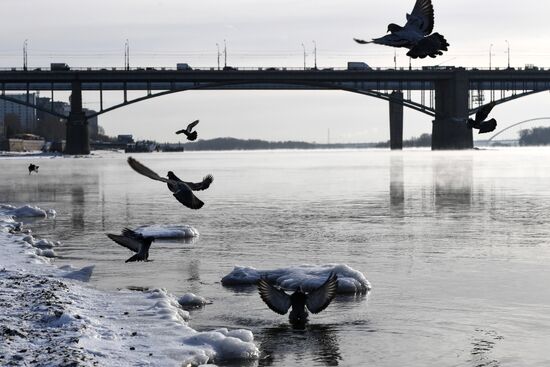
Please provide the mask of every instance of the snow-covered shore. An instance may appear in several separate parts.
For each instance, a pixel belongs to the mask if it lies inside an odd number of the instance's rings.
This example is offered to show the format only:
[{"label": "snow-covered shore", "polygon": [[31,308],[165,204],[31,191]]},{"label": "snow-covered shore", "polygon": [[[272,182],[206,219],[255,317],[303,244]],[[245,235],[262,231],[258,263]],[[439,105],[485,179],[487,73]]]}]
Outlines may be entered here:
[{"label": "snow-covered shore", "polygon": [[251,331],[220,329],[208,332],[197,332],[188,325],[189,313],[182,309],[177,299],[162,289],[145,292],[126,291],[108,292],[95,289],[82,282],[90,277],[92,266],[80,270],[54,267],[44,251],[51,250],[48,254],[55,256],[52,248],[60,244],[43,239],[38,241],[11,216],[22,213],[44,217],[48,212],[39,208],[33,210],[2,206],[0,210],[0,246],[2,253],[0,260],[0,365],[162,366],[212,363],[228,359],[247,360],[260,358]]}]

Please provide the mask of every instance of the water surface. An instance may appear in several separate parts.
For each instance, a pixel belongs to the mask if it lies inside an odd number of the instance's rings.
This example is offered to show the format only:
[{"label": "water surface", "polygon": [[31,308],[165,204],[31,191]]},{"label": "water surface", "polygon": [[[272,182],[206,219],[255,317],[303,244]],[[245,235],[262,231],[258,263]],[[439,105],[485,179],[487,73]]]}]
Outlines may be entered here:
[{"label": "water surface", "polygon": [[[213,304],[192,313],[191,326],[202,331],[220,327],[252,329],[265,358],[250,365],[279,366],[546,366],[550,364],[550,352],[546,346],[550,336],[550,249],[550,149],[505,149],[499,150],[456,152],[352,150],[153,153],[134,156],[163,176],[170,169],[184,179],[197,181],[210,172],[216,179],[208,191],[196,193],[207,205],[195,212],[180,205],[162,184],[138,175],[126,165],[126,154],[106,154],[93,158],[29,158],[1,159],[0,202],[55,208],[59,216],[54,220],[42,220],[30,223],[35,234],[62,242],[56,264],[97,265],[90,283],[99,288],[164,287],[177,296],[191,291],[212,300]],[[219,280],[237,264],[266,269],[302,264],[344,263],[364,273],[374,288],[368,296],[339,297],[322,314],[310,316],[311,324],[304,330],[292,330],[284,317],[271,312],[261,301],[255,288],[223,288]],[[130,253],[107,238],[104,233],[156,223],[193,225],[201,234],[195,241],[160,241],[153,244],[149,263],[124,264]],[[26,166],[32,161],[39,162],[40,174],[29,176]]]}]

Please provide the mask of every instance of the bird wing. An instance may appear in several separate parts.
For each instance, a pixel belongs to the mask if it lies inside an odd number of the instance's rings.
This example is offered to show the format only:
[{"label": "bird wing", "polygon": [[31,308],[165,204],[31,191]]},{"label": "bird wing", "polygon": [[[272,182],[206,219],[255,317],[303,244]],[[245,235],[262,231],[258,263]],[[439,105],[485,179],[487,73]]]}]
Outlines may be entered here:
[{"label": "bird wing", "polygon": [[135,239],[130,237],[127,237],[123,235],[107,234],[108,237],[115,242],[120,245],[129,249],[134,252],[138,253],[139,252],[141,247],[141,243]]},{"label": "bird wing", "polygon": [[124,228],[122,231],[122,235],[126,237],[131,238],[137,241],[142,242],[143,240],[143,235],[128,228]]},{"label": "bird wing", "polygon": [[184,182],[191,190],[195,191],[199,191],[208,189],[210,185],[213,181],[213,176],[209,174],[210,175],[205,176],[202,181],[197,183],[187,182],[181,181]]},{"label": "bird wing", "polygon": [[409,32],[399,31],[400,32],[391,33],[379,38],[372,39],[372,43],[389,46],[396,47],[404,47],[411,48],[417,43],[420,38],[418,35],[413,32]]},{"label": "bird wing", "polygon": [[154,180],[155,180],[167,183],[171,181],[167,179],[160,176],[156,173],[150,169],[133,158],[132,157],[128,157],[128,163],[132,169],[141,174]]},{"label": "bird wing", "polygon": [[426,36],[432,33],[434,26],[434,11],[433,6],[431,0],[417,0],[411,14],[406,14],[407,22],[404,28],[413,29],[421,32]]},{"label": "bird wing", "polygon": [[331,273],[325,283],[314,291],[308,293],[306,303],[307,308],[313,313],[318,313],[325,309],[330,303],[336,295],[338,283],[337,276],[335,273]]},{"label": "bird wing", "polygon": [[199,120],[196,120],[192,122],[187,126],[186,131],[190,133],[193,128],[194,127],[199,123]]},{"label": "bird wing", "polygon": [[361,39],[353,38],[354,41],[360,44],[366,44],[371,43],[373,42],[363,40]]},{"label": "bird wing", "polygon": [[196,197],[188,186],[183,182],[179,182],[177,189],[173,194],[176,199],[185,206],[192,209],[199,209],[205,204],[200,199]]},{"label": "bird wing", "polygon": [[476,123],[480,123],[486,120],[492,110],[496,105],[496,102],[493,101],[488,104],[484,105],[480,108],[476,114],[475,119]]},{"label": "bird wing", "polygon": [[491,132],[495,130],[497,126],[497,122],[494,118],[480,124],[479,130],[479,134],[481,134]]},{"label": "bird wing", "polygon": [[276,288],[272,285],[268,283],[266,279],[261,278],[258,283],[258,287],[259,293],[262,299],[267,305],[270,309],[279,314],[283,315],[287,313],[291,305],[291,301],[290,296],[280,289]]}]

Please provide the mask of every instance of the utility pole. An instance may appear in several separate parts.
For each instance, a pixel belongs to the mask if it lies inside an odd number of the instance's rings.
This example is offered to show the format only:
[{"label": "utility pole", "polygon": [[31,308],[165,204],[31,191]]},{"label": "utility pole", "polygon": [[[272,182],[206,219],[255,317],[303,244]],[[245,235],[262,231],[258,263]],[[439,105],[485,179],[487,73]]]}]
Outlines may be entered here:
[{"label": "utility pole", "polygon": [[28,62],[28,54],[27,52],[28,40],[26,39],[23,44],[23,67],[24,71],[27,71],[28,65],[27,60]]},{"label": "utility pole", "polygon": [[224,67],[228,66],[227,65],[227,52],[226,41],[224,38]]},{"label": "utility pole", "polygon": [[304,43],[302,43],[303,51],[303,65],[305,71],[306,69],[306,49]]},{"label": "utility pole", "polygon": [[218,43],[216,43],[217,49],[217,69],[220,70],[220,57],[221,53],[220,52],[220,48]]},{"label": "utility pole", "polygon": [[510,69],[510,44],[508,40],[505,40],[506,44],[507,42],[507,46],[508,62],[508,69]]},{"label": "utility pole", "polygon": [[312,41],[314,45],[314,69],[317,70],[317,52],[316,41],[314,40]]},{"label": "utility pole", "polygon": [[394,69],[397,70],[397,54],[395,49],[394,52]]},{"label": "utility pole", "polygon": [[490,44],[489,55],[489,70],[492,70],[492,50],[493,44]]},{"label": "utility pole", "polygon": [[412,70],[412,59],[413,58],[409,57],[409,70]]}]

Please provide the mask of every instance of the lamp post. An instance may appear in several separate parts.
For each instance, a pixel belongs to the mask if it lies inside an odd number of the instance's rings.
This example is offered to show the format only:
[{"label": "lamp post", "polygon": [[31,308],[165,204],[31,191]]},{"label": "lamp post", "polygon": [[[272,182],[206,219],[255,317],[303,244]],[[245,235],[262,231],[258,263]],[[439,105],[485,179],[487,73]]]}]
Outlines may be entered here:
[{"label": "lamp post", "polygon": [[492,70],[492,50],[493,44],[490,44],[489,53],[489,70]]},{"label": "lamp post", "polygon": [[26,38],[23,44],[23,68],[26,72],[28,66],[27,62],[28,58],[27,48],[28,44],[28,40]]},{"label": "lamp post", "polygon": [[220,70],[220,48],[218,43],[216,43],[217,51],[217,69]]},{"label": "lamp post", "polygon": [[317,67],[317,52],[316,41],[314,40],[312,41],[314,45],[314,68],[316,71]]},{"label": "lamp post", "polygon": [[227,50],[226,41],[224,38],[224,67],[228,66],[227,65]]},{"label": "lamp post", "polygon": [[303,67],[305,71],[306,69],[306,49],[304,43],[300,44],[302,45],[303,51]]},{"label": "lamp post", "polygon": [[507,46],[508,62],[508,69],[510,69],[510,44],[508,40],[505,40],[506,44],[507,42]]},{"label": "lamp post", "polygon": [[126,39],[125,44],[125,70],[129,70],[130,68],[130,58],[129,45],[129,41],[130,40]]}]

